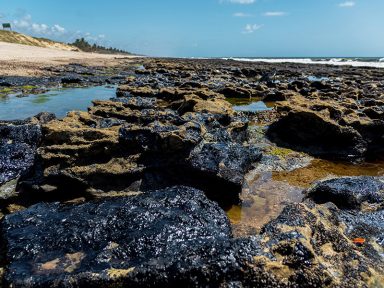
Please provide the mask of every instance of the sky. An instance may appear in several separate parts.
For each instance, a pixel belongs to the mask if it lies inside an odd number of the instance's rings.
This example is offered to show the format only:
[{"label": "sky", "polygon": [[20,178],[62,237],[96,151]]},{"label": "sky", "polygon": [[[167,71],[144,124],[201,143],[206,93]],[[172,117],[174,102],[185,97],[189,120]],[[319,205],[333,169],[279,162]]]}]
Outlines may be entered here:
[{"label": "sky", "polygon": [[187,57],[356,57],[384,57],[384,0],[356,0],[352,1],[338,0],[107,0],[0,0],[0,22],[11,22],[15,31],[66,42],[70,42],[79,37],[84,37],[91,42],[123,49],[131,52],[154,56]]}]

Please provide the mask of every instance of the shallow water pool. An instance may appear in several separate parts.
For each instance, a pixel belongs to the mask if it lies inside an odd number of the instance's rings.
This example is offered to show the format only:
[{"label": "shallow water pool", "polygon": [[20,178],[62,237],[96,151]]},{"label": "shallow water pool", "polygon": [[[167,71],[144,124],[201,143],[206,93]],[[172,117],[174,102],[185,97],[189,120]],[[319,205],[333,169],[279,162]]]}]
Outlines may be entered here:
[{"label": "shallow water pool", "polygon": [[328,77],[318,76],[314,76],[313,75],[305,77],[308,78],[306,79],[312,82],[319,81],[328,81],[331,79]]},{"label": "shallow water pool", "polygon": [[300,203],[304,197],[303,191],[308,188],[315,182],[320,180],[334,177],[353,176],[384,176],[384,160],[379,160],[375,162],[357,164],[314,159],[308,166],[291,171],[277,172],[260,172],[253,174],[252,171],[246,176],[246,182],[241,193],[241,197],[243,201],[243,205],[234,205],[227,210],[228,215],[234,228],[234,234],[238,236],[251,235],[258,232],[266,223],[277,217],[288,203]]},{"label": "shallow water pool", "polygon": [[268,107],[266,103],[262,101],[256,101],[258,102],[253,102],[249,104],[245,105],[232,106],[235,111],[250,112],[256,112],[272,110],[272,108]]},{"label": "shallow water pool", "polygon": [[258,112],[272,110],[275,104],[271,102],[272,103],[265,102],[260,100],[262,99],[258,98],[251,98],[247,99],[237,98],[226,98],[227,101],[232,104],[232,106],[235,111],[248,112]]},{"label": "shallow water pool", "polygon": [[97,87],[78,88],[56,89],[42,94],[36,95],[21,96],[13,95],[0,97],[0,120],[9,120],[24,119],[35,115],[41,112],[48,112],[55,113],[58,118],[66,117],[67,112],[74,110],[86,110],[91,104],[92,100],[107,100],[115,96],[116,90],[116,86],[95,86]]}]

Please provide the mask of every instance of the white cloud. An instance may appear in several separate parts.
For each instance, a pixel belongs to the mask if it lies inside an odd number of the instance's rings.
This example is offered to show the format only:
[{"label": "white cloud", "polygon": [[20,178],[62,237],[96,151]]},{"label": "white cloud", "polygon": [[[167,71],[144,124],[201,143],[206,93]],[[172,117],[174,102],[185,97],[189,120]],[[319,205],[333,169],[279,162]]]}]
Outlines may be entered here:
[{"label": "white cloud", "polygon": [[283,16],[287,14],[286,12],[278,11],[268,11],[270,12],[266,12],[262,15],[269,17],[274,17]]},{"label": "white cloud", "polygon": [[27,14],[20,19],[12,21],[14,26],[17,29],[21,30],[22,32],[38,34],[40,36],[56,36],[64,34],[67,30],[65,28],[58,24],[54,24],[53,26],[50,26],[46,24],[42,24],[33,22],[32,19],[31,15]]},{"label": "white cloud", "polygon": [[52,31],[53,30],[59,33],[65,33],[66,31],[67,30],[63,27],[57,24],[56,24],[52,27]]},{"label": "white cloud", "polygon": [[27,15],[23,16],[21,19],[17,20],[14,20],[13,23],[15,27],[22,28],[29,28],[31,25],[31,15]]},{"label": "white cloud", "polygon": [[238,13],[234,13],[233,16],[235,17],[239,17],[243,18],[247,17],[251,17],[254,15],[250,14],[241,12],[236,12]]},{"label": "white cloud", "polygon": [[228,0],[232,3],[243,4],[251,4],[255,2],[255,0]]},{"label": "white cloud", "polygon": [[49,35],[51,34],[51,30],[49,29],[48,25],[44,24],[31,23],[29,27],[26,28],[28,28],[33,32],[38,34]]},{"label": "white cloud", "polygon": [[242,32],[244,34],[250,34],[263,27],[263,25],[253,24],[247,24]]},{"label": "white cloud", "polygon": [[32,19],[31,15],[27,14],[19,15],[19,19],[13,21],[13,25],[16,31],[23,33],[29,34],[33,36],[46,37],[65,42],[73,42],[77,38],[85,38],[87,41],[94,42],[105,45],[106,41],[106,35],[102,34],[98,35],[94,35],[80,31],[72,32],[74,31],[69,31],[64,27],[58,24],[50,25],[38,23],[35,23]]},{"label": "white cloud", "polygon": [[347,1],[339,4],[339,7],[346,8],[347,8],[355,6],[356,3],[353,1]]},{"label": "white cloud", "polygon": [[220,0],[220,3],[227,2],[235,4],[240,4],[245,5],[252,4],[256,2],[256,0]]}]

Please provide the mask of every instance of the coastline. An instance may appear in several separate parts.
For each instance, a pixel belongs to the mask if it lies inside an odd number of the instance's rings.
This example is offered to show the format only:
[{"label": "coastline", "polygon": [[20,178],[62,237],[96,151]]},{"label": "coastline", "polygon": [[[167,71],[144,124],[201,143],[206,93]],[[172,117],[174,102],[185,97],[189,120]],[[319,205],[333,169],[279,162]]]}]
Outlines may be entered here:
[{"label": "coastline", "polygon": [[[346,66],[358,67],[369,68],[384,68],[384,58],[378,57],[362,57],[334,58],[317,57],[311,58],[249,58],[242,58],[232,57],[230,58],[222,58],[222,59],[238,61],[249,62],[279,63],[305,64],[318,65],[323,65]],[[365,61],[370,59],[372,61]]]}]

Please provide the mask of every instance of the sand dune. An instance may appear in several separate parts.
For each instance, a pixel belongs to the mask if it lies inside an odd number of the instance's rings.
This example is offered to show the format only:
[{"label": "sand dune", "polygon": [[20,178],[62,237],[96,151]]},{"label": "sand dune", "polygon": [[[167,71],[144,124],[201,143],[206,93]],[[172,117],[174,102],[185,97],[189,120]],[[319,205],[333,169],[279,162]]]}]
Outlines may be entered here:
[{"label": "sand dune", "polygon": [[25,45],[2,42],[0,42],[0,75],[14,75],[27,76],[33,74],[38,74],[40,75],[48,73],[43,69],[48,66],[62,65],[70,63],[77,63],[89,65],[99,65],[106,66],[115,65],[123,59],[132,58],[136,56],[124,55],[115,55],[91,53],[73,51],[63,50],[55,48],[47,48]]}]

